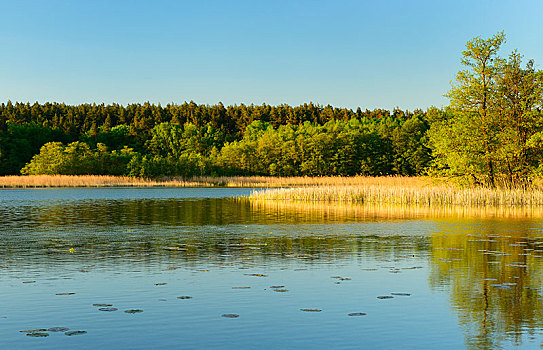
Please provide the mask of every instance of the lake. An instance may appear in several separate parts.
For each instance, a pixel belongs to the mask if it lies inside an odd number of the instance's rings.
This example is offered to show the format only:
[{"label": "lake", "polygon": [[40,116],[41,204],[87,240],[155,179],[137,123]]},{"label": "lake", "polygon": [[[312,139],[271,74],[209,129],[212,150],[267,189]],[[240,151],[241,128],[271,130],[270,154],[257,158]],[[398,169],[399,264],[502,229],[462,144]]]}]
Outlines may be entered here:
[{"label": "lake", "polygon": [[251,202],[236,197],[247,196],[252,189],[124,188],[100,188],[92,189],[34,189],[0,190],[0,349],[144,349],[157,348],[208,349],[270,348],[357,349],[478,349],[539,348],[543,339],[543,220],[537,211],[407,208]]}]

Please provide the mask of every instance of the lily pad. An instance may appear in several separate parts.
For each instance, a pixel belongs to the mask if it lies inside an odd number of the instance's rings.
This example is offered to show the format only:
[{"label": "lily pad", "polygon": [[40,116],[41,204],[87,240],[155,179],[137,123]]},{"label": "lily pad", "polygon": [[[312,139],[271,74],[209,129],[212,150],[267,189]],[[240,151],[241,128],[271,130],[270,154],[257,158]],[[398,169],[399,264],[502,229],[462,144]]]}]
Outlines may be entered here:
[{"label": "lily pad", "polygon": [[389,299],[394,298],[394,297],[390,295],[385,295],[387,296],[377,296],[378,299]]},{"label": "lily pad", "polygon": [[349,313],[348,316],[362,316],[366,315],[366,313],[360,312],[355,312],[353,313]]},{"label": "lily pad", "polygon": [[235,287],[232,287],[232,289],[249,289],[252,287],[248,286],[239,286]]},{"label": "lily pad", "polygon": [[304,308],[300,309],[301,311],[308,312],[322,312],[322,310],[321,309],[311,308]]},{"label": "lily pad", "polygon": [[194,297],[190,296],[178,296],[177,299],[181,299],[183,300],[187,299],[191,299]]},{"label": "lily pad", "polygon": [[246,276],[261,277],[268,277],[268,275],[256,273],[252,273],[250,274],[245,274]]},{"label": "lily pad", "polygon": [[110,312],[117,311],[118,309],[114,307],[104,307],[102,308],[97,309],[100,311]]},{"label": "lily pad", "polygon": [[51,327],[53,328],[48,328],[47,331],[52,332],[65,332],[69,330],[69,328],[63,327]]},{"label": "lily pad", "polygon": [[32,333],[28,333],[25,335],[32,337],[48,337],[49,335],[48,333],[40,332],[30,332]]},{"label": "lily pad", "polygon": [[412,294],[408,293],[391,293],[391,295],[396,296],[409,296]]},{"label": "lily pad", "polygon": [[286,289],[272,289],[276,292],[287,292],[290,290]]},{"label": "lily pad", "polygon": [[56,293],[56,295],[72,295],[77,293],[74,292],[64,292],[60,293]]},{"label": "lily pad", "polygon": [[88,332],[86,331],[77,330],[75,331],[69,331],[64,333],[65,335],[70,336],[86,334]]},{"label": "lily pad", "polygon": [[140,309],[128,309],[130,310],[126,310],[123,312],[131,314],[141,313],[144,311]]},{"label": "lily pad", "polygon": [[168,284],[164,282],[160,283],[155,283],[154,285],[156,286],[160,286]]},{"label": "lily pad", "polygon": [[99,303],[95,303],[97,304],[93,304],[93,306],[98,307],[111,307],[112,305],[113,304]]},{"label": "lily pad", "polygon": [[21,283],[26,284],[33,283],[37,282],[33,280],[31,281],[24,281]]},{"label": "lily pad", "polygon": [[509,286],[498,284],[492,284],[491,286],[497,289],[511,289],[511,287]]},{"label": "lily pad", "polygon": [[46,329],[29,329],[25,330],[22,330],[18,332],[25,333],[30,333],[45,332],[48,330]]},{"label": "lily pad", "polygon": [[278,289],[286,287],[283,285],[279,285],[281,286],[271,286],[268,288],[273,289]]},{"label": "lily pad", "polygon": [[228,318],[237,318],[240,316],[237,314],[222,314],[221,317]]}]

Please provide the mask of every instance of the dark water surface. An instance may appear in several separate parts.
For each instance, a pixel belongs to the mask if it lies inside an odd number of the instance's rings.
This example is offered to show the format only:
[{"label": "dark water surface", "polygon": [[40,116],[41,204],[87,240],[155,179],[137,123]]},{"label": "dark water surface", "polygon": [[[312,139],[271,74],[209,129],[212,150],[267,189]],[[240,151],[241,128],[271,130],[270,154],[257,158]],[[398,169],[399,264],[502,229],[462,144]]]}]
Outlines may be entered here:
[{"label": "dark water surface", "polygon": [[[146,349],[163,348],[196,349],[206,348],[429,349],[462,349],[539,348],[543,340],[543,221],[537,216],[523,214],[491,215],[465,212],[440,213],[408,209],[252,203],[232,198],[249,194],[250,189],[163,189],[112,188],[98,189],[0,190],[0,349]],[[45,328],[46,337],[35,337],[19,331]],[[87,333],[71,333],[49,330],[57,326]]]}]

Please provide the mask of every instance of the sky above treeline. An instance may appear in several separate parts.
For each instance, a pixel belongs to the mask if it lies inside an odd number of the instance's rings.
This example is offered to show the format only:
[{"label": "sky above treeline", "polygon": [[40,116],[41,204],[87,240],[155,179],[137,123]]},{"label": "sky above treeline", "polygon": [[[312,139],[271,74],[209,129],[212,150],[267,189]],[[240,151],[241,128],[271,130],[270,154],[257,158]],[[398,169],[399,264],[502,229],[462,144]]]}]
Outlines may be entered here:
[{"label": "sky above treeline", "polygon": [[504,57],[516,48],[527,59],[534,59],[538,70],[543,68],[543,0],[455,0],[323,1],[319,0],[263,1],[258,0],[238,1],[146,1],[0,0],[2,15],[0,26],[0,102],[63,102],[69,104],[94,103],[181,103],[188,101],[204,104],[281,104],[298,105],[307,102],[351,108],[409,109],[446,106],[449,102],[444,96],[460,67],[460,57],[467,41],[476,36],[489,37],[502,30],[507,34],[507,42],[500,51]]}]

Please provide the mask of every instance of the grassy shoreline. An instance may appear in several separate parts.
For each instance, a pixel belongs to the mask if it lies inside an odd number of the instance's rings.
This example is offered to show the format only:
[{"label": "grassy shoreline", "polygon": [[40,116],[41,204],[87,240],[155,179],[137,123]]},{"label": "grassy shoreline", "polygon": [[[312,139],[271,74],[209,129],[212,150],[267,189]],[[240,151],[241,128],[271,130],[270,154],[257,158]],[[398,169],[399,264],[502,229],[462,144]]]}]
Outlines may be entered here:
[{"label": "grassy shoreline", "polygon": [[430,183],[436,179],[417,177],[373,177],[365,176],[343,177],[338,176],[326,177],[284,177],[244,176],[219,177],[203,176],[185,179],[179,178],[148,179],[118,176],[96,175],[29,175],[27,176],[0,176],[0,188],[45,188],[68,187],[261,187],[265,188],[302,187],[329,186],[335,187],[340,186],[357,186],[365,184],[370,184],[380,186],[387,186],[394,184],[408,183],[412,186],[423,186]]}]

